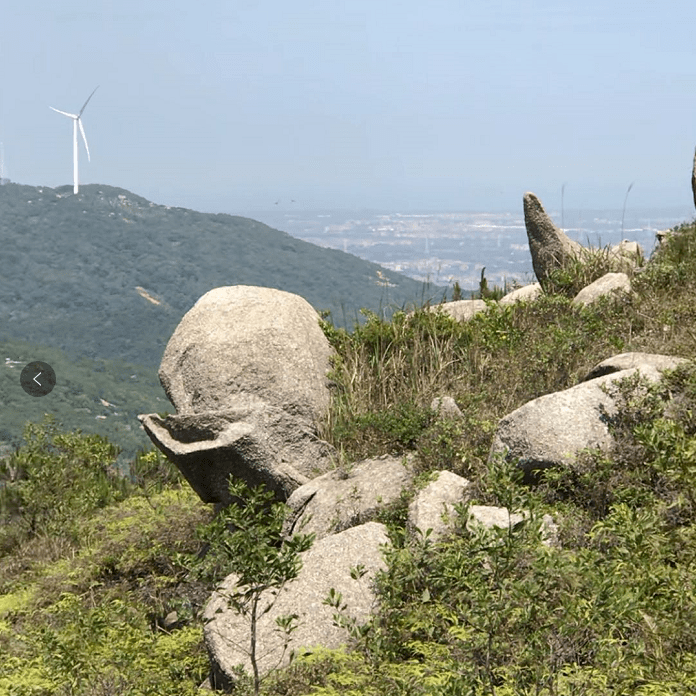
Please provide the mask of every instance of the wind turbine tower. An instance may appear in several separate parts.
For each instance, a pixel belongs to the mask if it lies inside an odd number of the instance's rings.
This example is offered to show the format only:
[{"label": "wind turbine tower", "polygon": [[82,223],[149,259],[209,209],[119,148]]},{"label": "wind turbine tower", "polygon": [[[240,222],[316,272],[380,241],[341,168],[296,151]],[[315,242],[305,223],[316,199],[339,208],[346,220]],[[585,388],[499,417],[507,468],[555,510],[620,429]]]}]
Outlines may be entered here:
[{"label": "wind turbine tower", "polygon": [[82,107],[78,114],[73,114],[56,109],[53,107],[48,107],[57,112],[73,119],[73,154],[74,176],[74,194],[77,194],[79,189],[78,182],[78,136],[77,138],[78,125],[87,151],[88,161],[91,161],[88,145],[84,129],[82,124],[81,117],[87,105],[98,88],[98,86],[90,95]]}]

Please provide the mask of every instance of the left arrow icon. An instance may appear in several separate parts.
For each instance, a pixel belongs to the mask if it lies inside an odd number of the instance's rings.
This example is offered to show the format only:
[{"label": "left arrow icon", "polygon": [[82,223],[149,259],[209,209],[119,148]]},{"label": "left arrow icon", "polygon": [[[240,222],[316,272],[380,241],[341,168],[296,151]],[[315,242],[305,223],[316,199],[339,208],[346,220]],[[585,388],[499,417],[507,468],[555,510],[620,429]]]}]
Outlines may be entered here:
[{"label": "left arrow icon", "polygon": [[34,361],[25,366],[20,376],[20,383],[24,391],[31,396],[38,397],[45,396],[51,392],[56,384],[56,377],[55,372],[49,364],[42,361]]}]

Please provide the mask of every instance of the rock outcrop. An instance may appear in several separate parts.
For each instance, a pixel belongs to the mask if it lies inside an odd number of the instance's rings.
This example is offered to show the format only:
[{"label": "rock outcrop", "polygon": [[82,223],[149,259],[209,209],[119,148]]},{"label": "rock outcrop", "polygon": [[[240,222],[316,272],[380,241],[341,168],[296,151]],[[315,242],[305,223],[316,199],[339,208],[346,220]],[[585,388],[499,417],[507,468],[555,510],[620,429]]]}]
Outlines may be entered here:
[{"label": "rock outcrop", "polygon": [[514,304],[518,302],[529,302],[535,300],[544,293],[539,282],[536,282],[529,285],[513,290],[499,300],[499,305],[504,306]]},{"label": "rock outcrop", "polygon": [[296,530],[306,534],[314,533],[318,539],[363,523],[375,515],[378,510],[397,500],[406,486],[412,481],[412,473],[405,463],[408,459],[384,455],[377,458],[364,460],[345,470],[339,469],[329,472],[310,481],[294,491],[286,503],[291,511],[285,523],[284,536],[291,536]]},{"label": "rock outcrop", "polygon": [[[274,669],[288,664],[294,652],[319,646],[335,648],[347,642],[347,631],[333,624],[335,609],[323,603],[332,588],[341,593],[349,615],[364,624],[376,607],[376,598],[372,585],[376,572],[386,568],[381,547],[388,543],[387,529],[379,523],[369,522],[315,542],[312,548],[302,554],[302,567],[297,577],[282,588],[275,599],[270,589],[261,596],[257,628],[257,662],[261,676]],[[212,597],[204,610],[204,638],[211,660],[212,682],[215,687],[229,687],[235,684],[235,668],[241,667],[251,674],[249,620],[228,607],[227,597],[236,590],[236,576],[229,575]],[[283,650],[284,637],[277,630],[276,618],[297,613],[297,628],[292,634],[287,650]],[[358,579],[351,578],[351,569],[361,565],[366,573]],[[273,607],[263,614],[270,603]]]},{"label": "rock outcrop", "polygon": [[671,370],[688,361],[684,358],[672,356],[639,352],[628,352],[615,355],[599,363],[583,378],[583,382],[624,370],[636,368],[646,372],[657,370],[661,372],[665,370]]},{"label": "rock outcrop", "polygon": [[[534,272],[539,282],[543,285],[550,273],[562,267],[574,259],[587,260],[589,254],[593,253],[591,249],[587,249],[567,236],[563,231],[556,227],[539,200],[533,193],[527,192],[523,199],[525,222]],[[627,272],[638,266],[643,257],[643,251],[637,242],[624,240],[609,249],[608,253],[611,266],[616,272]],[[596,253],[604,253],[600,249]]]},{"label": "rock outcrop", "polygon": [[436,479],[419,492],[409,506],[408,517],[408,525],[412,531],[418,530],[421,535],[426,535],[430,529],[429,539],[436,542],[444,535],[451,531],[453,527],[453,520],[456,514],[455,505],[465,502],[466,492],[470,485],[469,481],[449,471],[438,471]]},{"label": "rock outcrop", "polygon": [[476,314],[486,310],[486,305],[485,301],[477,299],[468,299],[449,302],[438,305],[434,305],[428,308],[431,312],[441,311],[449,315],[458,321],[468,321]]},{"label": "rock outcrop", "polygon": [[541,203],[535,194],[528,192],[524,194],[523,202],[525,222],[534,272],[538,280],[542,285],[551,272],[561,267],[574,257],[578,256],[582,252],[582,247],[579,243],[572,240],[555,225],[544,209]]},{"label": "rock outcrop", "polygon": [[[468,509],[467,529],[471,530],[478,525],[488,529],[495,528],[506,528],[511,529],[521,521],[529,519],[530,515],[528,511],[524,511],[517,513],[511,513],[506,507],[471,505]],[[546,514],[542,516],[541,527],[541,543],[547,546],[558,546],[558,528],[551,515]]]},{"label": "rock outcrop", "polygon": [[573,304],[586,306],[595,303],[602,297],[612,294],[623,294],[630,293],[631,289],[631,284],[628,275],[624,273],[608,273],[586,286],[577,294],[573,300]]},{"label": "rock outcrop", "polygon": [[[572,463],[581,451],[591,448],[598,448],[608,451],[613,443],[604,414],[611,416],[616,412],[615,400],[603,387],[639,372],[643,376],[656,383],[660,378],[660,371],[669,364],[667,356],[655,356],[654,361],[645,353],[642,359],[634,358],[637,366],[612,372],[604,371],[602,375],[585,381],[568,389],[539,397],[525,404],[503,418],[499,422],[490,453],[490,457],[503,455],[512,460],[517,460],[527,476],[527,480],[533,480],[533,471]],[[605,369],[596,366],[591,373]]]},{"label": "rock outcrop", "polygon": [[[471,530],[478,525],[489,529],[494,527],[511,528],[521,521],[529,518],[529,512],[512,513],[505,507],[474,505],[467,505],[468,491],[471,485],[469,481],[449,471],[439,471],[436,479],[418,493],[409,506],[408,517],[408,526],[413,531],[417,531],[431,542],[437,542],[445,536],[456,532],[457,511],[455,506],[460,505],[466,506],[467,517],[465,524],[467,529]],[[541,542],[549,546],[558,546],[558,528],[551,515],[543,515],[541,529]]]},{"label": "rock outcrop", "polygon": [[178,413],[162,418],[155,414],[138,416],[151,439],[177,466],[204,502],[229,503],[227,482],[231,473],[253,485],[264,483],[283,500],[308,479],[331,469],[332,448],[316,436],[316,424],[326,413],[330,398],[326,376],[332,351],[320,327],[316,311],[300,296],[269,288],[238,286],[215,289],[205,294],[183,318],[166,347],[159,373],[161,384]]},{"label": "rock outcrop", "polygon": [[430,409],[439,417],[442,417],[456,419],[463,418],[463,414],[452,397],[448,396],[434,398],[430,405]]}]

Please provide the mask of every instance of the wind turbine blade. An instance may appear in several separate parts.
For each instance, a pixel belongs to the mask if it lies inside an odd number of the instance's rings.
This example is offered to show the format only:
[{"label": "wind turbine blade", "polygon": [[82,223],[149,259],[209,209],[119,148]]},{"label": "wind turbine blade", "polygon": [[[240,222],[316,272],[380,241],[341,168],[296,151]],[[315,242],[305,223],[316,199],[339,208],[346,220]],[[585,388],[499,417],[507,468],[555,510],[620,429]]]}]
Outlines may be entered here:
[{"label": "wind turbine blade", "polygon": [[88,145],[84,129],[80,118],[78,118],[77,121],[78,124],[81,132],[88,156],[88,160],[91,161],[90,156]]},{"label": "wind turbine blade", "polygon": [[53,107],[48,107],[51,109],[60,114],[65,115],[74,119],[78,119],[78,115],[73,114],[56,109]]},{"label": "wind turbine blade", "polygon": [[88,103],[91,99],[94,94],[97,90],[99,86],[97,86],[93,92],[90,95],[79,112],[78,117],[81,116],[86,107]]}]

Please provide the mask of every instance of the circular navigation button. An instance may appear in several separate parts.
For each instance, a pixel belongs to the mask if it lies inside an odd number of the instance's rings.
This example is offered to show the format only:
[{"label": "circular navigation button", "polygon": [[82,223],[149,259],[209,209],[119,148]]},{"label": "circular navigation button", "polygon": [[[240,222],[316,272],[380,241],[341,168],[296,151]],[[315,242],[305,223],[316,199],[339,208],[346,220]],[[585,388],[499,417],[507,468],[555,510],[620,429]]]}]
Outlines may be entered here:
[{"label": "circular navigation button", "polygon": [[49,364],[39,361],[35,361],[26,365],[22,371],[20,377],[20,383],[25,392],[30,395],[36,397],[44,396],[50,393],[53,389],[56,383],[56,376],[54,370]]}]

